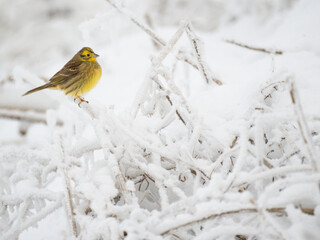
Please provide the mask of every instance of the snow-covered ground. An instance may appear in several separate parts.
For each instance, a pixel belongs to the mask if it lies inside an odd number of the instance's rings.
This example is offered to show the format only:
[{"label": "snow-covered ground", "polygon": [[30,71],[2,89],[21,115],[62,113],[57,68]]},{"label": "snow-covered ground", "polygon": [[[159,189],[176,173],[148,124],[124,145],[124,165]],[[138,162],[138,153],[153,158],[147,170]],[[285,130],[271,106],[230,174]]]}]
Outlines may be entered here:
[{"label": "snow-covered ground", "polygon": [[[62,0],[46,1],[1,1],[0,26],[0,239],[183,239],[316,239],[320,237],[320,80],[320,0],[262,0],[220,1],[216,0],[128,1],[84,1],[70,2]],[[84,97],[90,102],[80,107],[61,92],[46,90],[22,97],[22,93],[46,81],[56,72],[83,46],[90,46],[98,54],[103,73],[99,84]],[[212,81],[217,78],[222,84]]]}]

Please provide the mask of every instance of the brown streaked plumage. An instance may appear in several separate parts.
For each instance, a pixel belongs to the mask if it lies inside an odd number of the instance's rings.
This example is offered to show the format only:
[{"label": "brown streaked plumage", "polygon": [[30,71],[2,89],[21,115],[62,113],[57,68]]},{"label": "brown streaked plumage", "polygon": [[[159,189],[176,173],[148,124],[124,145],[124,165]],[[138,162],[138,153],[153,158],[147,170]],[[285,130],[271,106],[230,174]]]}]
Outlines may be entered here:
[{"label": "brown streaked plumage", "polygon": [[99,55],[94,53],[92,49],[87,47],[84,47],[77,53],[74,56],[68,63],[49,80],[49,82],[39,87],[33,89],[25,93],[23,96],[48,88],[51,89],[56,89],[63,90],[66,94],[79,99],[82,103],[82,101],[86,101],[80,96],[83,94],[91,90],[98,82],[101,76],[101,68],[99,64],[96,59]]}]

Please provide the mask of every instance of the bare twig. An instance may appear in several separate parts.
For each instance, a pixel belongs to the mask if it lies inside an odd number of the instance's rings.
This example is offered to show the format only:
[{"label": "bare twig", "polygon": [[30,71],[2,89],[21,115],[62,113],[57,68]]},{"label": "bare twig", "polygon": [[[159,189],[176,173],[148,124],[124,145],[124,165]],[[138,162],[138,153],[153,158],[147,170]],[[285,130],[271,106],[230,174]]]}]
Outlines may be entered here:
[{"label": "bare twig", "polygon": [[255,47],[244,44],[231,40],[224,40],[227,42],[238,46],[241,47],[256,51],[258,51],[270,54],[275,54],[279,55],[283,54],[283,51],[277,50],[267,50],[269,49]]},{"label": "bare twig", "polygon": [[120,6],[117,4],[112,0],[106,0],[108,3],[116,9],[122,14],[127,17],[135,24],[144,31],[156,42],[163,46],[167,45],[166,41],[159,36],[149,27],[141,21],[138,20],[137,17],[132,14],[132,13],[122,6]]},{"label": "bare twig", "polygon": [[[214,218],[232,214],[245,213],[258,213],[260,209],[253,207],[251,208],[242,208],[234,210],[224,211],[218,212],[202,218],[196,219],[191,220],[187,222],[174,227],[164,231],[159,234],[163,235],[166,235],[171,233],[171,232],[180,228],[195,224]],[[270,208],[266,209],[267,212],[272,213],[280,213],[285,214],[285,208],[280,207],[278,208]],[[310,215],[314,215],[314,209],[310,208],[300,208],[302,212]]]},{"label": "bare twig", "polygon": [[[186,125],[186,123],[184,119],[182,117],[178,110],[176,110],[176,113],[179,118],[184,125]],[[166,96],[166,97],[171,106],[173,105],[172,101],[169,95]]]},{"label": "bare twig", "polygon": [[77,231],[77,227],[74,216],[74,209],[71,192],[70,181],[69,177],[67,173],[65,159],[65,155],[64,148],[63,148],[61,136],[57,136],[56,143],[59,147],[61,152],[60,157],[61,157],[60,162],[58,165],[60,169],[64,180],[66,195],[66,211],[70,218],[70,223],[72,227],[72,231],[74,236],[77,238],[78,234]]},{"label": "bare twig", "polygon": [[71,219],[73,234],[76,238],[78,235],[77,230],[77,226],[74,217],[74,207],[73,205],[71,192],[70,187],[70,181],[68,177],[65,169],[64,168],[63,175],[64,173],[64,178],[66,186],[67,196],[67,203],[70,209],[70,213],[69,214]]},{"label": "bare twig", "polygon": [[186,26],[185,30],[193,46],[194,54],[196,55],[197,61],[197,66],[206,82],[207,83],[209,83],[211,79],[212,80],[217,84],[220,85],[222,84],[221,81],[217,80],[212,77],[209,69],[207,64],[205,63],[201,52],[200,45],[200,41],[199,39],[192,28],[191,23],[188,23]]},{"label": "bare twig", "polygon": [[[176,56],[178,60],[183,61],[190,65],[191,66],[195,69],[199,71],[200,71],[196,60],[195,61],[195,57],[190,53],[186,51],[180,49],[178,52],[177,56]],[[212,76],[212,81],[216,82],[219,85],[223,85],[223,83],[219,80],[217,78],[213,78]]]},{"label": "bare twig", "polygon": [[235,180],[237,175],[241,170],[243,166],[247,152],[248,148],[247,143],[248,135],[247,130],[245,127],[241,130],[240,141],[239,145],[240,147],[239,155],[238,157],[235,165],[232,172],[231,173],[226,180],[226,186],[224,190],[224,192],[228,191],[231,187]]},{"label": "bare twig", "polygon": [[302,109],[300,101],[295,85],[293,81],[291,81],[290,86],[290,95],[292,103],[294,107],[295,114],[297,115],[297,121],[299,128],[303,141],[306,145],[308,154],[311,161],[312,166],[316,172],[320,170],[320,161],[317,155],[316,154],[308,126],[305,119]]},{"label": "bare twig", "polygon": [[209,167],[211,170],[209,176],[210,179],[212,176],[212,175],[219,165],[221,165],[221,164],[226,158],[227,157],[236,151],[240,149],[240,148],[241,147],[237,146],[233,148],[228,150],[229,151],[226,151],[218,157],[214,163]]},{"label": "bare twig", "polygon": [[177,54],[177,59],[183,61],[187,63],[194,68],[194,69],[199,70],[198,65],[197,67],[197,63],[194,59],[193,55],[191,56],[190,56],[191,54],[190,53],[180,49]]},{"label": "bare twig", "polygon": [[237,136],[235,136],[234,141],[233,139],[231,146],[230,144],[230,149],[232,149],[235,145],[239,137]]},{"label": "bare twig", "polygon": [[[9,119],[21,121],[32,123],[42,123],[46,124],[46,119],[45,112],[41,112],[41,113],[37,111],[33,111],[32,109],[28,110],[14,110],[0,109],[0,118],[4,118]],[[60,120],[58,120],[56,124],[59,126],[62,126],[63,124],[64,123]]]},{"label": "bare twig", "polygon": [[[151,17],[149,13],[147,13],[144,15],[145,17],[146,22],[151,29],[153,29],[153,22]],[[153,46],[154,46],[156,50],[160,50],[161,49],[161,45],[153,39],[152,40]]]}]

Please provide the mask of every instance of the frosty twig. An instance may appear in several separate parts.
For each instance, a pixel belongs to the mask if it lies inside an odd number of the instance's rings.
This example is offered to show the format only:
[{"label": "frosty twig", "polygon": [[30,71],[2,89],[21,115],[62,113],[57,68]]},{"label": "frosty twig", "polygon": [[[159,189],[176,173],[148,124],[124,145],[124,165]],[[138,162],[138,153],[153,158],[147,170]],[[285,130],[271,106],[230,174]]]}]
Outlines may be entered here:
[{"label": "frosty twig", "polygon": [[55,140],[58,148],[59,148],[60,152],[59,156],[60,158],[58,161],[60,160],[60,162],[57,162],[59,168],[62,175],[63,181],[64,179],[65,195],[66,193],[65,200],[65,206],[67,214],[69,217],[69,222],[71,226],[73,235],[77,238],[78,234],[77,229],[77,227],[74,216],[74,207],[72,199],[70,181],[68,174],[67,174],[65,158],[65,153],[62,142],[61,136],[56,136]]},{"label": "frosty twig", "polygon": [[296,90],[295,85],[293,81],[291,81],[290,83],[289,81],[290,87],[290,95],[292,103],[294,107],[295,114],[297,115],[297,120],[300,132],[303,140],[307,148],[307,152],[308,152],[311,163],[315,171],[319,171],[320,169],[320,161],[317,155],[316,154],[308,126],[305,120],[305,119],[301,106],[300,100]]},{"label": "frosty twig", "polygon": [[[168,44],[161,50],[157,57],[152,60],[152,65],[149,69],[145,79],[135,99],[135,101],[133,107],[133,117],[135,118],[141,105],[145,98],[149,90],[151,84],[151,80],[154,79],[157,74],[156,71],[160,66],[160,65],[170,52],[181,36],[184,30],[186,24],[182,24],[170,40]],[[169,96],[168,101],[172,104],[170,97]],[[179,117],[181,120],[181,115]]]},{"label": "frosty twig", "polygon": [[[33,112],[26,111],[14,110],[0,109],[0,118],[13,119],[15,120],[28,122],[33,123],[42,123],[46,124],[46,120],[45,113]],[[57,123],[58,126],[62,126],[63,124],[64,123],[60,120],[58,120]]]},{"label": "frosty twig", "polygon": [[[166,235],[171,233],[171,232],[176,230],[190,225],[199,223],[214,218],[232,214],[249,213],[258,213],[259,209],[252,207],[251,208],[245,207],[246,208],[241,208],[232,210],[224,211],[217,211],[217,213],[209,214],[211,215],[202,218],[191,220],[193,221],[188,221],[185,223],[173,227],[161,232],[161,235]],[[270,213],[285,213],[285,208],[281,207],[277,208],[267,208],[266,211]],[[301,208],[301,211],[308,214],[314,214],[314,209],[308,208]]]},{"label": "frosty twig", "polygon": [[127,17],[135,24],[144,31],[156,42],[163,46],[167,45],[166,44],[166,41],[159,36],[149,27],[141,21],[140,22],[136,16],[135,16],[128,10],[122,6],[119,6],[119,4],[115,3],[114,0],[106,0],[109,4],[115,8],[121,13]]},{"label": "frosty twig", "polygon": [[9,228],[11,229],[3,234],[5,235],[2,235],[4,240],[8,240],[17,238],[21,232],[28,228],[29,227],[34,225],[38,222],[43,219],[51,213],[60,207],[61,207],[62,203],[62,199],[59,199],[51,205],[44,209],[43,209],[35,215],[31,217],[27,220],[19,225],[16,226],[12,228]]},{"label": "frosty twig", "polygon": [[185,30],[190,41],[193,46],[194,53],[196,57],[197,61],[197,66],[206,82],[207,83],[208,83],[212,80],[218,84],[218,85],[222,85],[221,81],[217,80],[212,77],[209,69],[206,63],[204,62],[202,54],[201,45],[199,38],[196,35],[193,29],[192,28],[191,23],[188,23],[186,26]]},{"label": "frosty twig", "polygon": [[[120,6],[112,0],[106,0],[109,4],[115,8],[121,13],[127,17],[135,24],[145,32],[156,42],[163,46],[167,46],[168,45],[166,41],[164,40],[158,35],[149,27],[141,21],[128,10],[122,6]],[[178,61],[179,60],[183,59],[182,60],[189,64],[198,70],[203,74],[205,71],[205,75],[207,83],[209,82],[208,76],[209,74],[207,70],[204,70],[203,64],[201,64],[200,68],[196,65],[195,65],[193,60],[191,58],[193,57],[184,54],[183,58],[177,56]],[[219,85],[222,85],[222,82],[219,80],[211,77],[212,81]],[[198,49],[198,45],[197,40],[194,44],[195,48]],[[199,58],[198,53],[199,55],[199,51],[197,54],[197,58]],[[187,30],[190,31],[192,30]]]},{"label": "frosty twig", "polygon": [[247,152],[247,135],[247,130],[244,126],[243,128],[240,136],[240,152],[234,167],[232,172],[228,177],[226,181],[226,186],[224,190],[224,192],[228,191],[231,187],[236,177],[236,176],[240,171],[243,166]]},{"label": "frosty twig", "polygon": [[241,47],[256,51],[259,51],[264,53],[275,54],[279,55],[283,54],[283,51],[277,50],[269,50],[264,48],[260,48],[251,46],[241,43],[231,40],[224,40],[227,42],[238,46]]},{"label": "frosty twig", "polygon": [[103,109],[101,115],[97,114],[97,109],[92,108],[89,104],[83,104],[82,107],[93,119],[93,125],[95,129],[98,138],[101,146],[102,147],[105,158],[109,165],[114,177],[117,181],[124,198],[125,203],[133,203],[134,199],[135,199],[131,191],[129,191],[126,187],[126,181],[120,169],[119,163],[114,155],[115,154],[115,150],[113,145],[110,141],[107,135],[109,131],[104,128],[107,126],[102,125],[101,121],[103,121],[102,113],[104,116],[108,114],[104,111]]}]

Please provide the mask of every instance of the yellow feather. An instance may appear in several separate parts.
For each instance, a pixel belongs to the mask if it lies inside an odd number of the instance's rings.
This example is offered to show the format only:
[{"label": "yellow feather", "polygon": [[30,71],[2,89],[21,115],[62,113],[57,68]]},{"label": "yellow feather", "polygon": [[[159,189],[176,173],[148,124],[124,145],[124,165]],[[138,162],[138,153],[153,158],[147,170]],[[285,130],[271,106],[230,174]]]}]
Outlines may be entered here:
[{"label": "yellow feather", "polygon": [[96,85],[99,81],[100,80],[102,71],[100,66],[99,68],[94,70],[93,73],[90,78],[86,80],[86,81],[83,85],[81,89],[79,90],[78,94],[81,95],[89,91],[96,86]]}]

